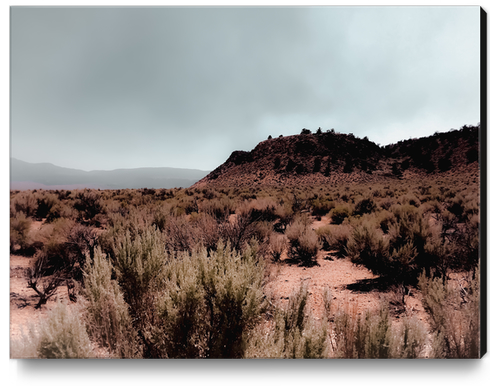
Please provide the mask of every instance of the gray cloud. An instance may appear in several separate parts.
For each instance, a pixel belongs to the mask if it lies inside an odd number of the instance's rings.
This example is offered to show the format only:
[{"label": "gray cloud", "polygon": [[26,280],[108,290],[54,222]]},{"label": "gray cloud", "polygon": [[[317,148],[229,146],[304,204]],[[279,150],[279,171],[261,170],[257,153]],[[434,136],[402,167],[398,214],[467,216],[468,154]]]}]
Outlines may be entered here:
[{"label": "gray cloud", "polygon": [[214,169],[235,149],[249,150],[270,134],[274,136],[299,133],[303,127],[330,129],[347,132],[384,144],[406,138],[426,135],[479,122],[479,7],[459,7],[187,8],[15,8],[11,10],[11,147],[13,157],[32,162],[47,162],[87,170],[126,167],[163,166]]}]

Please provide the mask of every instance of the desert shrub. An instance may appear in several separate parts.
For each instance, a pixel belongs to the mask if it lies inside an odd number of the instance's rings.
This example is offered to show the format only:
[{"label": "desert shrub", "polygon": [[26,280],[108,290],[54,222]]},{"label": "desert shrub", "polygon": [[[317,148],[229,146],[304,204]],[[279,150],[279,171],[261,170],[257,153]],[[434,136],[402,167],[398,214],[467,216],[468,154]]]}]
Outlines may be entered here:
[{"label": "desert shrub", "polygon": [[311,201],[311,212],[313,216],[323,216],[330,212],[335,206],[335,205],[334,201],[323,196],[324,197],[317,198]]},{"label": "desert shrub", "polygon": [[10,249],[11,253],[15,253],[17,245],[20,248],[21,252],[27,248],[30,243],[29,230],[30,230],[31,220],[22,212],[18,212],[15,216],[10,218]]},{"label": "desert shrub", "polygon": [[287,242],[287,238],[285,235],[281,235],[275,233],[271,235],[269,242],[269,247],[270,253],[274,261],[279,261],[282,253],[287,247],[288,246]]},{"label": "desert shrub", "polygon": [[55,194],[44,192],[37,195],[37,202],[36,217],[39,219],[43,219],[47,217],[55,206],[59,204],[59,199]]},{"label": "desert shrub", "polygon": [[308,296],[308,291],[307,286],[303,285],[297,291],[291,295],[286,309],[277,308],[274,313],[274,317],[272,323],[272,327],[268,327],[263,324],[257,326],[249,335],[247,341],[247,348],[245,352],[245,357],[250,358],[323,358],[328,357],[329,351],[329,347],[327,341],[328,336],[327,315],[323,316],[319,324],[315,324],[311,317],[309,317],[306,308]]},{"label": "desert shrub", "polygon": [[252,221],[264,221],[271,222],[275,220],[279,216],[276,214],[277,208],[277,203],[270,198],[258,198],[253,200],[248,200],[242,203],[237,209],[237,213],[243,216],[250,216]]},{"label": "desert shrub", "polygon": [[69,247],[74,253],[76,257],[77,262],[82,268],[85,263],[85,259],[87,255],[92,259],[94,258],[95,248],[96,248],[99,235],[95,229],[84,225],[78,224],[74,224],[69,233],[67,237],[67,243]]},{"label": "desert shrub", "polygon": [[[42,261],[42,268],[39,268],[39,272],[43,275],[50,275],[61,272],[66,276],[74,277],[81,273],[81,269],[85,256],[80,256],[78,246],[74,243],[75,239],[70,239],[70,235],[75,235],[72,232],[76,223],[68,219],[60,218],[51,224],[44,226],[42,230],[36,234],[36,238],[42,243],[42,248],[36,252],[34,263],[35,265]],[[80,262],[82,265],[76,265]]]},{"label": "desert shrub", "polygon": [[77,218],[77,212],[69,203],[65,202],[58,201],[51,207],[45,218],[47,223],[51,223],[60,218],[73,219],[73,220]]},{"label": "desert shrub", "polygon": [[290,224],[294,217],[294,211],[291,203],[287,202],[285,202],[277,206],[276,210],[276,214],[278,217],[281,223],[285,225]]},{"label": "desert shrub", "polygon": [[374,201],[371,197],[367,197],[369,198],[364,198],[357,202],[354,209],[354,214],[357,215],[361,215],[368,214],[372,212],[376,209],[376,205]]},{"label": "desert shrub", "polygon": [[199,214],[194,221],[193,224],[194,239],[197,245],[204,248],[209,251],[212,250],[216,250],[220,237],[220,231],[219,224],[215,217],[213,217],[207,214]]},{"label": "desert shrub", "polygon": [[404,196],[400,197],[399,202],[403,205],[411,205],[415,207],[419,207],[421,205],[421,201],[412,193],[408,193],[410,194],[405,194]]},{"label": "desert shrub", "polygon": [[392,270],[387,267],[388,257],[388,246],[386,241],[380,233],[372,225],[365,223],[354,228],[348,240],[346,250],[346,254],[354,264],[361,264],[365,266],[376,274],[385,274]]},{"label": "desert shrub", "polygon": [[419,286],[423,296],[423,305],[429,314],[433,337],[431,356],[435,358],[478,358],[480,349],[480,290],[479,271],[474,279],[467,278],[465,286],[462,282],[457,283],[453,280],[444,282],[440,277],[427,277],[424,272],[419,278]]},{"label": "desert shrub", "polygon": [[390,339],[390,350],[389,357],[392,358],[412,359],[421,357],[427,341],[427,332],[423,323],[416,317],[403,317],[401,325],[397,328],[392,326],[392,333]]},{"label": "desert shrub", "polygon": [[382,209],[387,210],[391,209],[390,208],[394,203],[393,199],[391,197],[387,197],[379,201],[379,205]]},{"label": "desert shrub", "polygon": [[198,211],[206,213],[210,215],[215,218],[218,222],[222,222],[228,219],[230,214],[234,213],[233,206],[233,202],[227,197],[221,197],[223,198],[202,201],[199,205],[200,207]]},{"label": "desert shrub", "polygon": [[219,231],[221,238],[227,242],[233,250],[242,250],[254,237],[256,233],[255,222],[254,224],[253,220],[250,215],[245,214],[243,215],[238,214],[234,219],[223,223],[220,226]]},{"label": "desert shrub", "polygon": [[391,212],[387,210],[383,210],[378,214],[377,219],[378,220],[380,229],[382,230],[384,234],[387,234],[389,230],[390,226],[392,226],[395,222],[395,217],[392,212]]},{"label": "desert shrub", "polygon": [[48,314],[47,319],[41,322],[35,327],[31,325],[27,334],[23,334],[22,338],[23,342],[15,342],[13,345],[12,357],[19,358],[33,358],[56,359],[81,358],[94,358],[95,356],[84,324],[81,310],[73,306],[69,310],[66,304],[58,301],[57,306]]},{"label": "desert shrub", "polygon": [[346,225],[331,226],[327,225],[316,230],[317,234],[323,250],[330,251],[335,251],[336,257],[346,257],[346,252],[347,244],[352,230],[350,226]]},{"label": "desert shrub", "polygon": [[39,326],[39,341],[38,352],[40,358],[54,358],[58,359],[67,358],[89,358],[94,357],[90,342],[83,319],[76,308],[68,310],[67,305],[59,301],[56,308],[51,312],[46,321]]},{"label": "desert shrub", "polygon": [[[362,218],[360,223],[355,226],[347,246],[347,254],[354,263],[364,265],[374,273],[388,278],[395,283],[415,283],[422,270],[428,271],[432,268],[438,268],[440,272],[445,272],[448,266],[448,250],[439,234],[439,228],[431,226],[416,207],[409,205],[394,205],[390,210],[393,216],[388,216],[389,220],[387,225],[380,224],[380,229],[378,229],[375,222]],[[381,230],[386,232],[383,226],[388,228],[387,235],[382,235]]]},{"label": "desert shrub", "polygon": [[316,232],[310,228],[309,223],[307,218],[305,216],[296,218],[286,231],[286,235],[289,240],[290,245],[289,248],[289,257],[298,261],[301,265],[308,266],[316,265],[316,256],[320,247],[320,246]]},{"label": "desert shrub", "polygon": [[49,270],[46,268],[47,262],[46,255],[40,254],[27,270],[27,287],[34,290],[39,298],[38,302],[35,307],[37,309],[46,304],[48,300],[56,294],[58,287],[64,279],[60,271],[53,272],[49,276],[45,273]]},{"label": "desert shrub", "polygon": [[31,191],[24,191],[18,193],[12,198],[10,203],[11,207],[10,212],[11,210],[11,217],[15,215],[16,213],[23,212],[26,217],[34,217],[37,209],[37,201],[34,195]]},{"label": "desert shrub", "polygon": [[75,200],[73,206],[79,213],[80,220],[85,221],[90,221],[95,219],[96,215],[101,214],[105,214],[105,209],[101,198],[99,192],[92,190],[87,189],[78,192],[75,196]]},{"label": "desert shrub", "polygon": [[169,216],[166,221],[165,231],[167,248],[169,252],[176,251],[189,251],[193,249],[198,241],[195,233],[188,221],[182,216]]},{"label": "desert shrub", "polygon": [[225,358],[238,358],[243,357],[246,331],[252,327],[254,322],[263,309],[263,295],[262,291],[263,265],[257,258],[255,249],[251,247],[245,248],[241,254],[220,243],[218,250],[208,253],[204,250],[182,254],[170,261],[165,271],[164,289],[155,303],[159,319],[158,323],[148,330],[156,356],[177,358],[186,357]]},{"label": "desert shrub", "polygon": [[123,294],[118,284],[115,280],[111,279],[113,267],[109,260],[104,257],[100,249],[96,249],[93,260],[91,258],[87,259],[84,274],[84,296],[87,301],[85,306],[86,310],[87,327],[89,335],[103,347],[108,347],[115,357],[122,358],[131,358],[138,357],[138,338],[133,329],[127,303],[124,301]]},{"label": "desert shrub", "polygon": [[117,280],[124,294],[124,299],[128,303],[130,310],[132,316],[141,319],[143,315],[141,311],[145,306],[146,297],[152,290],[152,286],[157,278],[161,273],[168,258],[168,254],[165,248],[165,240],[164,235],[160,231],[153,227],[148,227],[142,230],[142,235],[138,234],[133,237],[128,230],[124,235],[120,235],[114,240],[113,249],[111,255],[116,275]]},{"label": "desert shrub", "polygon": [[153,220],[151,224],[155,226],[162,232],[165,228],[166,222],[169,215],[169,213],[160,206],[158,206],[153,212]]},{"label": "desert shrub", "polygon": [[351,210],[349,206],[347,205],[340,205],[331,210],[331,220],[333,224],[342,224],[343,221],[351,215]]},{"label": "desert shrub", "polygon": [[333,332],[334,350],[335,356],[339,358],[389,358],[391,354],[395,353],[401,349],[393,346],[400,343],[393,337],[393,328],[389,318],[389,313],[387,305],[383,304],[377,311],[369,311],[363,314],[358,314],[357,307],[357,303],[345,309],[338,312],[334,318],[334,327]]}]

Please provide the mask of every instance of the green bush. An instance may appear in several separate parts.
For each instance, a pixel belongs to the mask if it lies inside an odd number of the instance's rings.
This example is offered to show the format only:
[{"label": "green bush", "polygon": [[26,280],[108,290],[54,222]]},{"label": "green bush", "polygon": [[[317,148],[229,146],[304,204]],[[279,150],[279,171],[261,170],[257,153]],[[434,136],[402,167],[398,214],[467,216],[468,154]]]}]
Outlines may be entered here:
[{"label": "green bush", "polygon": [[252,328],[263,307],[263,297],[262,286],[264,266],[257,258],[255,247],[246,247],[241,254],[220,243],[216,251],[208,253],[204,250],[197,251],[190,254],[180,254],[176,259],[170,260],[165,269],[164,287],[156,301],[156,308],[159,319],[157,323],[147,329],[147,334],[155,350],[153,354],[159,357],[180,358],[198,357],[211,358],[241,358],[244,354],[246,332]]},{"label": "green bush", "polygon": [[111,255],[116,274],[116,278],[124,293],[124,297],[130,308],[131,315],[140,319],[142,318],[142,311],[147,295],[152,291],[152,285],[157,285],[156,281],[163,270],[165,265],[168,260],[168,254],[165,248],[165,239],[162,232],[153,227],[148,227],[142,230],[142,235],[138,234],[132,237],[128,230],[124,235],[119,235],[114,241],[112,253]]},{"label": "green bush", "polygon": [[110,262],[102,254],[99,248],[95,252],[94,259],[87,259],[84,274],[84,296],[87,301],[85,306],[86,310],[88,331],[90,336],[103,347],[108,347],[115,357],[120,358],[134,358],[139,356],[138,338],[133,329],[128,307],[127,303],[124,301],[123,294],[117,282],[111,278],[113,268]]}]

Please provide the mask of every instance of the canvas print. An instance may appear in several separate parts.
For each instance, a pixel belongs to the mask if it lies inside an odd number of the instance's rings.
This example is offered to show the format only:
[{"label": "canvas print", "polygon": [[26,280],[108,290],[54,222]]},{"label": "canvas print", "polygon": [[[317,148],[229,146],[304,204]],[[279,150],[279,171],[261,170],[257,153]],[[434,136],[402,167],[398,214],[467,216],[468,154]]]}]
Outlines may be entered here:
[{"label": "canvas print", "polygon": [[10,7],[10,358],[166,359],[179,358],[347,358],[480,358],[485,352],[485,253],[480,237],[485,226],[482,205],[486,128],[481,100],[484,95],[481,34],[486,35],[486,13],[479,7]]}]

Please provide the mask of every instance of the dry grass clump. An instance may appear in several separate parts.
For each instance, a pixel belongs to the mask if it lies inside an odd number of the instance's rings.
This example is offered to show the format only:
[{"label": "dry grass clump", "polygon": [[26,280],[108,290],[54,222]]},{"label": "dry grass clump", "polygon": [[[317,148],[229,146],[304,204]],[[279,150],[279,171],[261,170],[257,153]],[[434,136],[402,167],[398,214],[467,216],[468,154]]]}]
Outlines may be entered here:
[{"label": "dry grass clump", "polygon": [[404,317],[401,325],[396,327],[389,318],[388,306],[384,304],[376,311],[368,311],[362,314],[358,313],[357,304],[353,303],[348,309],[339,311],[335,317],[332,338],[334,345],[333,351],[337,358],[420,358],[427,343],[427,334],[423,325],[417,318]]},{"label": "dry grass clump", "polygon": [[275,233],[271,235],[268,245],[269,245],[269,247],[270,253],[274,261],[277,262],[279,261],[283,252],[287,249],[288,245],[288,241],[287,236]]},{"label": "dry grass clump", "polygon": [[56,307],[50,312],[46,320],[42,321],[35,327],[31,324],[27,333],[23,333],[21,338],[11,342],[11,358],[18,358],[68,359],[79,358],[94,358],[95,356],[89,337],[87,333],[82,311],[74,305],[69,310],[66,304],[58,302]]},{"label": "dry grass clump", "polygon": [[480,353],[480,291],[479,270],[477,270],[474,278],[468,277],[464,280],[451,280],[444,282],[442,278],[428,277],[424,274],[419,277],[419,286],[423,295],[423,303],[430,316],[433,338],[431,356],[435,358],[478,358]]},{"label": "dry grass clump", "polygon": [[257,326],[255,330],[248,336],[247,347],[245,354],[245,358],[326,358],[329,354],[327,316],[324,316],[320,324],[315,324],[309,315],[306,307],[308,295],[308,291],[307,286],[302,285],[297,291],[291,295],[288,305],[286,309],[276,308],[274,312],[272,324],[269,326],[262,324]]}]

